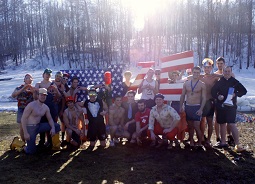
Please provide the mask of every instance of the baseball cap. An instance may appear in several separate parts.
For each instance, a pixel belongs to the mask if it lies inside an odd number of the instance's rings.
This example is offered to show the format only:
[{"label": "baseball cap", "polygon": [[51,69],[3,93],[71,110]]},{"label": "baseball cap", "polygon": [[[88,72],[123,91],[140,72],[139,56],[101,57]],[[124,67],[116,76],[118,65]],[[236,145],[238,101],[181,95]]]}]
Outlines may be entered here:
[{"label": "baseball cap", "polygon": [[155,98],[160,98],[164,99],[164,95],[160,93],[157,93],[154,98],[155,101],[157,99]]},{"label": "baseball cap", "polygon": [[44,73],[51,74],[52,74],[52,70],[48,68],[47,67],[44,71]]},{"label": "baseball cap", "polygon": [[65,99],[66,103],[70,101],[74,102],[74,98],[71,96],[67,96]]},{"label": "baseball cap", "polygon": [[25,73],[25,78],[28,76],[32,78],[32,75],[28,73],[26,75]]},{"label": "baseball cap", "polygon": [[213,65],[213,61],[211,60],[212,59],[206,58],[202,61],[202,65],[205,66],[212,66]]},{"label": "baseball cap", "polygon": [[39,88],[39,94],[43,94],[47,95],[47,89],[45,88]]}]

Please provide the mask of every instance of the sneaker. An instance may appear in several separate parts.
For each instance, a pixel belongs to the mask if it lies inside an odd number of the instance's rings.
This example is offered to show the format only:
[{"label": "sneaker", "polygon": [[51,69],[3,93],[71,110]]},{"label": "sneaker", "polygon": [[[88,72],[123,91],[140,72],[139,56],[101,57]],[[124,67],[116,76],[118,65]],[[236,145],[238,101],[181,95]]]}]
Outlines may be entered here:
[{"label": "sneaker", "polygon": [[112,140],[110,140],[110,147],[114,147],[115,145],[114,141]]},{"label": "sneaker", "polygon": [[234,149],[235,152],[242,152],[247,150],[243,147],[243,146],[239,144],[240,145],[236,145]]},{"label": "sneaker", "polygon": [[214,144],[214,147],[219,148],[228,148],[228,144],[223,144],[219,143],[219,145],[217,142],[215,146]]}]

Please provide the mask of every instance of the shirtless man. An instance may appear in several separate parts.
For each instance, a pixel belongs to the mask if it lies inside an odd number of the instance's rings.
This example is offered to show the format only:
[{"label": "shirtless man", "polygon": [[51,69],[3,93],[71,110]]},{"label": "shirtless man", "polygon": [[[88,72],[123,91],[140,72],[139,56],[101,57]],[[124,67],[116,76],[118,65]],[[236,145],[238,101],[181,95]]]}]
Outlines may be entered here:
[{"label": "shirtless man", "polygon": [[[50,114],[50,111],[47,105],[44,104],[47,94],[47,89],[43,88],[41,88],[37,91],[39,91],[38,100],[32,102],[27,105],[24,111],[23,115],[21,119],[22,126],[24,133],[24,137],[27,143],[27,145],[24,149],[27,154],[34,154],[36,151],[36,137],[38,133],[50,131],[52,138],[53,139],[57,138],[58,134],[55,134],[60,131],[60,127],[56,122],[55,124]],[[49,123],[40,123],[41,118],[45,115],[46,115],[48,122]],[[54,142],[53,140],[53,144],[55,144]]]},{"label": "shirtless man", "polygon": [[75,102],[77,102],[77,93],[81,90],[87,90],[87,88],[85,87],[79,86],[79,78],[75,76],[71,79],[71,88],[70,86],[69,90],[70,91],[64,92],[64,94],[66,97],[68,96],[72,96],[73,97]]},{"label": "shirtless man", "polygon": [[123,133],[124,129],[124,115],[125,111],[123,107],[121,107],[122,99],[122,97],[121,96],[115,97],[114,105],[113,103],[109,108],[109,122],[108,126],[110,133],[111,140],[110,141],[110,146],[115,146],[115,138],[121,137]]},{"label": "shirtless man", "polygon": [[193,137],[194,135],[194,129],[195,129],[198,141],[198,149],[202,149],[201,140],[202,142],[202,135],[200,127],[201,115],[202,117],[203,110],[206,100],[206,88],[205,84],[201,81],[199,79],[200,74],[201,70],[199,67],[194,67],[192,70],[193,75],[191,79],[190,79],[184,83],[182,93],[180,99],[180,112],[184,112],[183,103],[184,105],[185,95],[186,97],[186,103],[185,105],[186,119],[188,123],[189,132],[190,144],[191,147],[195,146]]},{"label": "shirtless man", "polygon": [[82,110],[75,106],[74,104],[74,100],[72,96],[70,96],[65,98],[68,108],[64,111],[63,118],[64,123],[66,127],[66,143],[68,146],[71,142],[72,146],[79,147],[81,143],[81,137],[82,139],[85,135],[85,125],[84,116]]},{"label": "shirtless man", "polygon": [[157,81],[153,79],[154,73],[154,69],[150,68],[147,73],[147,78],[144,79],[138,87],[138,94],[142,93],[141,99],[145,99],[146,101],[146,107],[151,109],[155,104],[154,97],[158,92],[159,86],[158,88],[158,83]]},{"label": "shirtless man", "polygon": [[[225,67],[225,59],[222,57],[220,57],[216,59],[216,65],[218,69],[216,72],[213,73],[223,76],[223,70]],[[221,139],[220,138],[219,125],[216,120],[216,117],[215,120],[215,128],[216,140],[219,145]],[[228,136],[228,142],[229,144],[233,144],[234,140],[232,136],[231,134],[230,136],[230,129],[228,125],[227,127],[227,131],[229,135]],[[231,76],[235,78],[235,76],[233,72],[231,72]]]},{"label": "shirtless man", "polygon": [[205,58],[202,62],[202,63],[204,70],[204,74],[200,76],[200,80],[205,83],[206,89],[206,103],[203,110],[202,118],[200,126],[202,134],[202,141],[205,141],[204,138],[204,133],[206,125],[206,121],[208,125],[208,136],[205,143],[206,148],[211,146],[211,144],[210,142],[213,130],[213,126],[214,106],[214,100],[211,95],[211,90],[213,86],[218,80],[220,77],[220,75],[215,74],[211,74],[213,62],[211,59],[207,58]]}]

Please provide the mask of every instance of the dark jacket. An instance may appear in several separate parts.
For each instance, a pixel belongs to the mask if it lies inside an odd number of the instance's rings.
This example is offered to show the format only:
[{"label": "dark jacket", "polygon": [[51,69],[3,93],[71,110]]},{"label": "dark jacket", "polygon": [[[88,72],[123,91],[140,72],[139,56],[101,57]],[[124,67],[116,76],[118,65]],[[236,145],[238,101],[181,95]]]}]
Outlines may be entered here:
[{"label": "dark jacket", "polygon": [[[231,77],[228,79],[223,78],[225,77],[221,77],[215,84],[212,88],[211,91],[212,97],[217,100],[216,101],[217,104],[223,104],[227,97],[229,88],[232,87],[234,88],[235,97],[233,97],[233,102],[234,106],[236,106],[237,98],[238,97],[236,96],[241,97],[247,93],[247,91],[245,87],[237,80],[235,78]],[[222,100],[218,100],[218,97],[219,95],[223,95],[224,97],[224,99]]]}]

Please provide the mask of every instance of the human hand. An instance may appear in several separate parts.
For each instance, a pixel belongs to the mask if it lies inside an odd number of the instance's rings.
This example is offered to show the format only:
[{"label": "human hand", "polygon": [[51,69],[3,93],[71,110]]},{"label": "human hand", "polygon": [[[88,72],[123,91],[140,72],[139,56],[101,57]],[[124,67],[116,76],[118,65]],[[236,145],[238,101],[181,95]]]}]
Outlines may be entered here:
[{"label": "human hand", "polygon": [[30,140],[30,135],[28,133],[24,133],[24,139],[26,140]]},{"label": "human hand", "polygon": [[202,116],[203,111],[201,110],[203,109],[199,109],[196,113],[198,116]]},{"label": "human hand", "polygon": [[55,134],[55,127],[51,128],[50,134],[52,135],[50,136],[54,136]]}]

